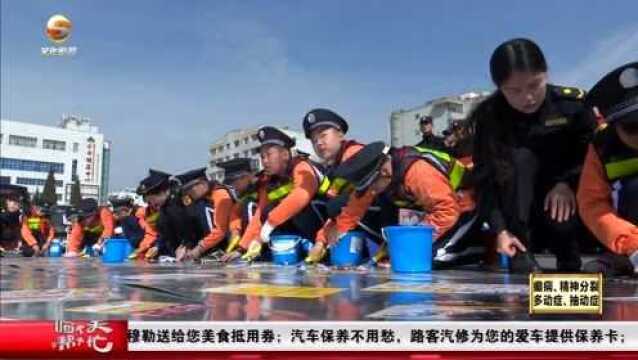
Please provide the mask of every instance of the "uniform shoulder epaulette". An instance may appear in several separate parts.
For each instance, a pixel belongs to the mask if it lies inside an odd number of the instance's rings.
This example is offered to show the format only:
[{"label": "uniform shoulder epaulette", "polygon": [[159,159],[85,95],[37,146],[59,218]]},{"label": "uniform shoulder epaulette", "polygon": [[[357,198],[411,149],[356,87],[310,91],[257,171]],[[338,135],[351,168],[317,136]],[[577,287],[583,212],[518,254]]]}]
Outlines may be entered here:
[{"label": "uniform shoulder epaulette", "polygon": [[586,91],[582,89],[574,87],[558,86],[554,86],[553,90],[555,94],[560,98],[576,100],[581,100],[586,96]]}]

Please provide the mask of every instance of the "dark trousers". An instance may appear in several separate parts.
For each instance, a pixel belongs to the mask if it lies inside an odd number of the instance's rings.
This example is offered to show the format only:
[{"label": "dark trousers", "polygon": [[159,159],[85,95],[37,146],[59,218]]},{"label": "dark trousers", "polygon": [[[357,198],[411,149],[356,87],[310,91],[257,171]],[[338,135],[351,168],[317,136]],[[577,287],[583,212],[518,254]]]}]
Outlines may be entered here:
[{"label": "dark trousers", "polygon": [[[384,241],[380,230],[384,227],[398,224],[398,208],[389,199],[384,196],[380,196],[373,202],[359,223],[357,229],[364,231],[370,235],[372,240],[378,243]],[[337,197],[328,201],[326,206],[328,218],[335,218],[340,214],[342,209],[346,206],[350,197],[350,193],[343,193]]]},{"label": "dark trousers", "polygon": [[[326,220],[326,203],[322,201],[314,200],[301,211],[289,220],[276,228],[277,233],[298,234],[304,238],[314,242],[315,236]],[[261,215],[261,220],[263,224],[267,220],[269,213],[279,204],[269,204],[264,210]]]},{"label": "dark trousers", "polygon": [[[621,180],[621,187],[617,194],[617,210],[620,217],[638,226],[638,176],[630,178]],[[635,269],[628,256],[617,254],[607,251],[596,260],[590,263],[585,265],[585,271],[590,272],[603,272],[607,275],[630,275],[634,274]],[[599,264],[605,264],[601,269]]]},{"label": "dark trousers", "polygon": [[[30,246],[25,242],[23,242],[22,247],[22,255],[25,257],[30,257],[34,256],[34,251],[31,246]],[[33,234],[37,242],[37,244],[41,249],[45,242],[45,238],[42,234],[38,233],[34,233],[36,234]]]},{"label": "dark trousers", "polygon": [[119,220],[117,225],[122,228],[124,237],[128,239],[130,244],[134,249],[137,248],[140,242],[144,236],[144,231],[141,227],[138,220],[136,216],[128,216]]},{"label": "dark trousers", "polygon": [[545,239],[551,251],[556,255],[558,270],[564,270],[579,271],[581,266],[579,238],[585,234],[585,229],[577,213],[564,223],[555,222],[550,216],[550,212],[544,210],[544,199],[555,184],[550,183],[541,170],[541,164],[533,152],[526,148],[518,148],[513,151],[514,175],[514,181],[507,186],[500,200],[505,213],[508,229],[522,241],[527,247],[532,249],[539,246],[539,239]]},{"label": "dark trousers", "polygon": [[478,263],[482,258],[486,249],[482,236],[480,236],[481,228],[481,224],[477,210],[461,214],[455,225],[433,243],[433,267],[439,269],[448,268],[453,266],[474,263]]},{"label": "dark trousers", "polygon": [[622,186],[619,191],[618,196],[618,213],[620,217],[638,226],[638,176],[632,178],[623,180],[622,182]]}]

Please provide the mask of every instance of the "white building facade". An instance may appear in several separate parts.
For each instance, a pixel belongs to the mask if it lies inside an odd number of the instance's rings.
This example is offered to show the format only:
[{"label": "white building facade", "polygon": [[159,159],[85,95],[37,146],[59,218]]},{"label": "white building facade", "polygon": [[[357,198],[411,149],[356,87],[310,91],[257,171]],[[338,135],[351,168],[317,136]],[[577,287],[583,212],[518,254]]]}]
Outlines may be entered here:
[{"label": "white building facade", "polygon": [[[223,170],[215,166],[215,164],[237,158],[250,158],[254,160],[253,168],[257,169],[261,169],[261,161],[259,151],[260,142],[257,137],[257,132],[261,126],[251,128],[230,131],[210,145],[209,150],[210,155],[209,170],[212,178],[219,181],[223,181]],[[296,141],[295,149],[302,152],[310,154],[312,159],[317,160],[311,142],[305,138],[303,132],[291,130],[285,127],[277,127]]]},{"label": "white building facade", "polygon": [[56,182],[56,191],[59,204],[69,204],[72,184],[76,176],[80,179],[82,198],[90,197],[104,202],[107,192],[110,167],[110,153],[111,145],[99,131],[98,127],[92,124],[89,119],[75,116],[63,116],[59,126],[49,126],[2,119],[0,123],[0,182],[26,186],[31,194],[37,191],[42,193],[49,169],[53,169]]},{"label": "white building facade", "polygon": [[451,123],[456,120],[463,120],[469,115],[473,108],[490,94],[490,92],[470,92],[456,96],[449,96],[436,99],[429,101],[424,104],[408,110],[400,110],[392,112],[390,117],[391,139],[392,146],[414,145],[421,141],[421,134],[419,120],[422,116],[431,116],[433,120],[434,133],[440,135],[445,130],[450,127]]}]

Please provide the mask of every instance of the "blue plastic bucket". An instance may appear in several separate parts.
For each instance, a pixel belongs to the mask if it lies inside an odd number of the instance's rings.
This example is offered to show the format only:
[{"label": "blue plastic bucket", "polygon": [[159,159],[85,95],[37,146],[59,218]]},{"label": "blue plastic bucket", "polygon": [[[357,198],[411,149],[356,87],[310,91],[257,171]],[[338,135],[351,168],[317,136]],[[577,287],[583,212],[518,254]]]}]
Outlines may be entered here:
[{"label": "blue plastic bucket", "polygon": [[383,233],[388,243],[389,256],[392,270],[399,273],[429,273],[432,269],[432,250],[433,228],[429,226],[391,226],[383,228]]},{"label": "blue plastic bucket", "polygon": [[273,263],[280,265],[292,265],[300,262],[301,254],[301,243],[302,239],[300,236],[292,235],[276,235],[270,237],[270,251],[271,249]]},{"label": "blue plastic bucket", "polygon": [[59,240],[56,239],[51,242],[50,248],[49,246],[48,256],[51,257],[61,257],[64,251],[62,246]]},{"label": "blue plastic bucket", "polygon": [[367,237],[365,233],[360,231],[350,231],[343,236],[335,245],[330,248],[330,256],[331,264],[337,266],[355,266],[360,265],[363,261],[363,252]]},{"label": "blue plastic bucket", "polygon": [[105,243],[103,248],[102,261],[110,263],[117,263],[122,262],[126,259],[128,255],[127,251],[130,246],[128,239],[122,238],[109,238]]}]

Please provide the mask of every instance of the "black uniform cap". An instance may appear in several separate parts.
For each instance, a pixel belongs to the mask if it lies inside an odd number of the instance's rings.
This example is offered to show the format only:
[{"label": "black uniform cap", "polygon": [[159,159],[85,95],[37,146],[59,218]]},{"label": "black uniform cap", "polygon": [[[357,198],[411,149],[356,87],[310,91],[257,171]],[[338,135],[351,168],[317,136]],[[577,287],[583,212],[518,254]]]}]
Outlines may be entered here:
[{"label": "black uniform cap", "polygon": [[333,127],[342,131],[344,134],[348,132],[349,127],[348,123],[338,114],[328,109],[313,109],[304,116],[303,123],[303,127],[306,138],[310,138],[313,131],[320,127]]},{"label": "black uniform cap", "polygon": [[85,198],[80,201],[78,208],[78,215],[81,217],[87,217],[92,215],[96,213],[98,209],[98,204],[96,200],[92,198]]},{"label": "black uniform cap", "polygon": [[249,158],[237,158],[225,162],[217,163],[216,166],[220,168],[224,169],[224,181],[228,183],[233,181],[242,175],[246,173],[250,173],[253,171],[252,166],[252,160]]},{"label": "black uniform cap", "polygon": [[141,181],[136,191],[140,195],[147,195],[159,192],[168,189],[169,185],[170,174],[157,170],[149,169],[149,175]]},{"label": "black uniform cap", "polygon": [[371,185],[376,178],[383,163],[390,151],[390,147],[383,142],[374,142],[367,145],[356,154],[340,165],[335,171],[335,176],[346,180],[355,185],[357,191],[364,191]]},{"label": "black uniform cap", "polygon": [[605,118],[608,123],[612,123],[616,122],[620,123],[632,121],[633,122],[638,122],[638,61],[621,66],[606,75],[599,81],[594,86],[586,96],[586,104],[591,107],[597,107]]},{"label": "black uniform cap", "polygon": [[181,174],[175,176],[175,178],[179,183],[182,190],[190,187],[198,181],[203,179],[208,181],[208,177],[206,173],[206,168],[200,168],[191,170]]},{"label": "black uniform cap", "polygon": [[257,136],[262,146],[267,145],[277,145],[289,149],[295,146],[295,140],[287,135],[282,131],[274,127],[268,126],[264,126],[258,130]]},{"label": "black uniform cap", "polygon": [[420,119],[420,124],[434,123],[433,122],[433,118],[430,116],[422,116]]},{"label": "black uniform cap", "polygon": [[132,208],[134,204],[134,199],[129,196],[113,196],[109,198],[109,202],[110,202],[114,209],[127,208]]}]

